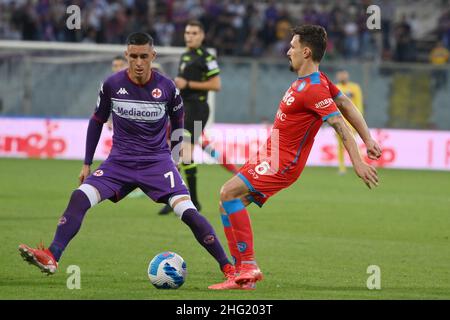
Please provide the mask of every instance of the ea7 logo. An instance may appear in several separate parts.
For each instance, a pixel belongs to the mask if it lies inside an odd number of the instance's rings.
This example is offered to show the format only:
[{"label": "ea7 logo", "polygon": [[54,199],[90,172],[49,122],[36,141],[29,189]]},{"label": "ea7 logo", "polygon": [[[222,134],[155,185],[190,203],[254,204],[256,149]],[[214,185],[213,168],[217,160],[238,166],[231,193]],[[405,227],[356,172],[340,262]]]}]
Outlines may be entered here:
[{"label": "ea7 logo", "polygon": [[292,97],[293,91],[289,90],[285,93],[285,94],[282,100],[287,106],[289,106],[295,101],[295,97],[293,95]]}]

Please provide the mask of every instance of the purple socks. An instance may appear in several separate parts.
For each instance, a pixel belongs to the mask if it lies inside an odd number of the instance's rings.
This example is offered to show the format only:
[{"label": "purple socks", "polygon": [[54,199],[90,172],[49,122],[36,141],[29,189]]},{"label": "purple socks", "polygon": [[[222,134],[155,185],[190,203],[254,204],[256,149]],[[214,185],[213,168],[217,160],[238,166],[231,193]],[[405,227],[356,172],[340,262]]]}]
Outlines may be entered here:
[{"label": "purple socks", "polygon": [[213,228],[207,220],[206,218],[201,215],[194,209],[187,209],[182,216],[182,221],[188,225],[194,234],[197,240],[216,260],[219,264],[222,270],[223,266],[230,263],[223,248],[220,243],[219,239],[217,237]]},{"label": "purple socks", "polygon": [[53,241],[49,248],[56,260],[59,261],[62,253],[70,241],[78,232],[85,214],[91,205],[89,200],[83,191],[77,189],[73,192],[68,205],[65,211],[59,221]]},{"label": "purple socks", "polygon": [[[91,205],[89,200],[83,191],[77,189],[73,192],[68,205],[60,220],[55,234],[54,239],[49,248],[57,261],[59,261],[62,254],[69,242],[78,232],[81,226],[84,216]],[[222,269],[224,265],[230,263],[223,248],[218,239],[213,228],[206,218],[199,214],[197,210],[193,209],[187,209],[182,216],[182,221],[189,226],[198,242],[216,259]]]}]

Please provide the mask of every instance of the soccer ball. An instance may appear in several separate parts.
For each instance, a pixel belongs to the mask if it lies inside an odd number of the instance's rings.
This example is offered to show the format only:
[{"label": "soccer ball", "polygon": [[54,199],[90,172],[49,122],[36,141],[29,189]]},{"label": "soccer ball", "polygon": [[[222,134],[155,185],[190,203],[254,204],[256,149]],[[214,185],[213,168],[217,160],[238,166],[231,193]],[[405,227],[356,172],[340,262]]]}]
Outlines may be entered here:
[{"label": "soccer ball", "polygon": [[161,289],[177,289],[184,284],[187,273],[186,266],[185,262],[181,256],[173,252],[168,251],[159,254],[154,257],[150,262],[148,268],[148,276],[151,282],[156,288]]}]

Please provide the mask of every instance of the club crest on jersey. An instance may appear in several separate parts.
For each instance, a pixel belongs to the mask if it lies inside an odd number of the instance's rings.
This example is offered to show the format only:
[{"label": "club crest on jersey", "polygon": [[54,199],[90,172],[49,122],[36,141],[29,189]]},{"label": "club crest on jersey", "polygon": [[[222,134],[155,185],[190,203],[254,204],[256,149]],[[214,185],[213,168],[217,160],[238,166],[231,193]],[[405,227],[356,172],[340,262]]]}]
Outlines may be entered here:
[{"label": "club crest on jersey", "polygon": [[102,176],[104,174],[103,170],[97,170],[92,174],[95,176]]},{"label": "club crest on jersey", "polygon": [[305,87],[306,86],[306,82],[304,81],[301,83],[300,84],[297,89],[297,93],[298,92],[302,91]]},{"label": "club crest on jersey", "polygon": [[152,94],[153,98],[160,98],[162,94],[162,91],[158,88],[156,88],[152,90]]}]

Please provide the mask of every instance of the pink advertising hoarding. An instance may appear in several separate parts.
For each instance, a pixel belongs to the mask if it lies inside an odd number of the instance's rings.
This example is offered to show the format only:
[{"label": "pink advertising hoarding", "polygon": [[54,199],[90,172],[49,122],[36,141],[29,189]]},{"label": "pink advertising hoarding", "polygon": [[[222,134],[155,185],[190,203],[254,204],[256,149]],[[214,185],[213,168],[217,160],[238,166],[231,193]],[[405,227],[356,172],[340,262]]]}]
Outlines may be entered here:
[{"label": "pink advertising hoarding", "polygon": [[[36,158],[75,159],[84,159],[84,153],[86,132],[88,121],[84,119],[73,119],[5,118],[0,118],[0,157]],[[379,167],[413,169],[450,170],[450,131],[428,131],[381,129],[371,129],[372,135],[381,144],[383,151],[383,155],[381,159],[373,164]],[[248,156],[257,150],[260,145],[264,143],[270,130],[269,125],[259,124],[246,125],[240,124],[214,124],[205,131],[213,147],[222,154],[225,150],[227,159],[237,163],[243,163]],[[334,132],[331,128],[324,126],[317,135],[307,165],[316,166],[337,166],[336,143]],[[97,148],[95,159],[105,159],[109,153],[112,143],[112,132],[105,127]],[[213,163],[217,161],[196,148],[194,157],[197,161],[203,163]],[[363,143],[358,140],[362,153],[365,154]],[[350,164],[348,156],[346,160]]]}]

